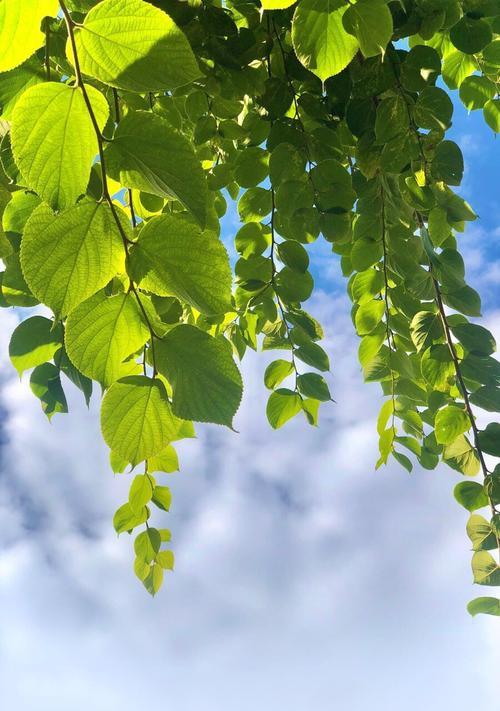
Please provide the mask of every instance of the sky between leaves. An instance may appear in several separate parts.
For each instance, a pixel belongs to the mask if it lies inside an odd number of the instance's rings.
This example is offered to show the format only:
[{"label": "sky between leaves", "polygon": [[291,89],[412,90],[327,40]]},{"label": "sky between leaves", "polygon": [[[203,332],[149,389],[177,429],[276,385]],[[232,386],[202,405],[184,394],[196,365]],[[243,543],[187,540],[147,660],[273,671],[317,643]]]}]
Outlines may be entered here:
[{"label": "sky between leaves", "polygon": [[[337,706],[352,711],[383,711],[404,707],[406,711],[493,709],[498,698],[499,624],[497,618],[470,618],[464,609],[472,590],[465,530],[466,514],[449,496],[458,476],[444,466],[433,472],[415,469],[411,477],[393,464],[376,472],[376,416],[381,400],[377,385],[363,385],[356,358],[356,345],[341,277],[330,259],[323,264],[320,244],[314,254],[315,275],[322,290],[314,301],[314,311],[324,325],[333,366],[332,389],[337,404],[325,407],[320,429],[312,429],[297,419],[275,433],[267,426],[262,378],[266,355],[244,359],[247,389],[236,423],[239,435],[215,426],[199,427],[199,439],[179,446],[182,472],[170,478],[174,501],[170,516],[177,570],[166,578],[165,593],[152,600],[130,574],[131,546],[123,535],[118,544],[110,522],[118,501],[125,500],[128,480],[110,475],[95,406],[88,413],[73,390],[70,395],[71,417],[57,416],[49,426],[26,382],[20,384],[7,358],[8,337],[17,319],[13,312],[1,311],[0,364],[2,418],[0,492],[0,683],[2,706],[20,711],[133,711],[138,705],[180,711],[277,711],[329,711]],[[463,149],[467,170],[461,192],[482,217],[460,238],[472,285],[481,291],[487,324],[500,342],[500,220],[498,212],[498,144],[479,116],[468,116],[457,104],[451,136]],[[228,237],[236,217],[225,218]]]}]

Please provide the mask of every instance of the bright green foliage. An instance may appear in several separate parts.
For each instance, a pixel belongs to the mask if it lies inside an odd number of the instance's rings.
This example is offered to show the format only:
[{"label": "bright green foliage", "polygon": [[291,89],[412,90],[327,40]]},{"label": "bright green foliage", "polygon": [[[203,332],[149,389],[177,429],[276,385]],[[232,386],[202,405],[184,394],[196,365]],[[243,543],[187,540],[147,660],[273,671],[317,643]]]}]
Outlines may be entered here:
[{"label": "bright green foliage", "polygon": [[143,376],[128,376],[114,383],[107,392],[103,400],[101,419],[103,437],[110,448],[134,466],[152,455],[157,455],[167,446],[175,432],[175,426],[165,389],[161,381]]},{"label": "bright green foliage", "polygon": [[198,226],[184,217],[166,214],[151,219],[141,231],[137,245],[131,251],[132,275],[137,284],[147,291],[160,296],[172,295],[188,303],[202,313],[209,315],[222,314],[231,309],[231,271],[226,250],[216,235],[208,231],[202,233]]},{"label": "bright green foliage", "polygon": [[[135,531],[135,575],[152,595],[174,563],[169,530],[155,528],[150,519],[171,509],[171,491],[160,478],[180,468],[173,442],[194,436],[193,420],[232,426],[244,389],[235,358],[242,359],[247,349],[274,351],[263,380],[270,392],[266,410],[271,427],[280,428],[301,413],[311,426],[319,425],[324,406],[331,402],[329,357],[321,344],[322,326],[305,310],[315,288],[308,245],[322,239],[346,278],[365,381],[380,383],[384,399],[378,421],[379,467],[393,458],[404,468],[436,468],[441,460],[461,475],[482,479],[457,483],[453,496],[471,515],[466,529],[472,544],[474,582],[486,586],[499,585],[500,471],[488,457],[500,457],[500,366],[492,333],[468,318],[481,316],[481,296],[469,286],[458,235],[477,215],[458,193],[465,169],[461,149],[445,135],[453,120],[452,88],[468,110],[480,112],[490,129],[500,133],[498,2],[486,0],[352,0],[262,0],[261,6],[252,3],[121,0],[0,0],[0,255],[5,267],[0,276],[0,305],[50,308],[54,317],[30,316],[13,331],[9,355],[19,374],[32,369],[30,384],[48,418],[68,409],[63,387],[67,378],[79,388],[88,404],[94,380],[103,388],[102,427],[113,471],[131,478],[129,498],[118,508],[113,521],[117,533]],[[227,253],[218,235],[229,200],[236,204],[241,224]],[[497,598],[479,597],[469,604],[469,613],[499,615]],[[474,419],[481,409],[493,420],[482,430]]]},{"label": "bright green foliage", "polygon": [[[12,148],[15,160],[27,186],[35,191],[54,209],[64,209],[74,204],[79,196],[86,192],[92,161],[97,151],[97,142],[92,123],[86,110],[82,92],[60,83],[50,82],[31,87],[24,93],[16,104],[12,117]],[[108,115],[108,107],[103,95],[90,86],[88,90],[100,129],[104,128]]]},{"label": "bright green foliage", "polygon": [[[170,17],[160,10],[141,0],[104,0],[91,9],[87,15],[82,27],[75,32],[77,50],[82,72],[116,88],[137,92],[170,90],[196,80],[200,74],[194,55],[186,38]],[[72,59],[72,50],[69,44],[68,55]]]},{"label": "bright green foliage", "polygon": [[106,152],[107,166],[112,177],[127,186],[163,197],[179,200],[193,215],[203,227],[205,223],[206,207],[206,188],[204,176],[193,149],[185,138],[170,127],[167,121],[155,115],[139,111],[131,113],[121,121]]},{"label": "bright green foliage", "polygon": [[225,339],[213,337],[191,325],[185,324],[172,329],[156,346],[156,364],[159,372],[167,378],[173,388],[172,405],[174,413],[180,418],[191,419],[201,422],[211,422],[232,426],[232,419],[239,406],[242,394],[242,386],[241,375],[233,360],[230,347]]},{"label": "bright green foliage", "polygon": [[110,208],[105,204],[84,200],[56,216],[48,206],[42,205],[34,211],[25,226],[21,247],[21,263],[26,281],[35,296],[51,308],[57,317],[65,316],[83,301],[105,286],[118,273],[124,271],[125,264],[123,247],[120,233],[116,226]]},{"label": "bright green foliage", "polygon": [[3,0],[0,4],[0,72],[5,72],[17,66],[32,55],[36,50],[44,44],[45,37],[40,28],[43,18],[47,16],[56,16],[59,8],[58,0]]}]

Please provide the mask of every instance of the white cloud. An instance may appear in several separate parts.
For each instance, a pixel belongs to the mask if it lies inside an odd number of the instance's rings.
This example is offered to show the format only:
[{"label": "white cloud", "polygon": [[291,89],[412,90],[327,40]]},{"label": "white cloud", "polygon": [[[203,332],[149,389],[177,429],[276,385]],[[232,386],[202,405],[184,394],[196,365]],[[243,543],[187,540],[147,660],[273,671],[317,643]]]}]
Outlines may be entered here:
[{"label": "white cloud", "polygon": [[326,327],[333,366],[333,392],[338,404],[325,406],[320,429],[297,420],[275,433],[265,424],[265,391],[261,383],[265,359],[261,353],[245,363],[247,390],[237,425],[240,435],[217,427],[205,427],[197,440],[180,445],[183,473],[168,478],[175,494],[168,524],[173,530],[177,564],[158,597],[152,601],[133,578],[131,539],[113,535],[110,520],[114,509],[126,496],[127,477],[112,477],[107,467],[107,454],[100,440],[96,408],[86,411],[73,391],[70,414],[47,424],[25,383],[19,384],[11,373],[3,389],[5,443],[0,484],[0,535],[5,547],[0,559],[0,681],[4,706],[27,711],[134,710],[138,704],[167,705],[178,711],[225,709],[273,711],[277,709],[326,711],[338,705],[353,711],[450,707],[457,711],[493,706],[499,657],[494,645],[495,620],[470,620],[463,606],[476,592],[470,584],[468,544],[464,532],[465,516],[450,497],[456,476],[447,469],[410,475],[392,466],[374,473],[376,450],[374,419],[381,400],[378,388],[362,385],[345,301],[320,295],[314,308]]}]

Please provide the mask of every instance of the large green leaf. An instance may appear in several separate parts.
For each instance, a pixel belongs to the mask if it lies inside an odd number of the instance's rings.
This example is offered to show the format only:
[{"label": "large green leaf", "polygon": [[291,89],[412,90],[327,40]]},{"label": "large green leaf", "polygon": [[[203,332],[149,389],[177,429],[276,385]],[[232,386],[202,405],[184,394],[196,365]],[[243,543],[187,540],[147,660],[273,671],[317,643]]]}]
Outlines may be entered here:
[{"label": "large green leaf", "polygon": [[470,421],[465,409],[452,405],[450,405],[438,411],[435,420],[435,433],[437,442],[444,444],[451,444],[461,435],[469,429],[471,425]]},{"label": "large green leaf", "polygon": [[266,412],[269,423],[273,429],[278,429],[300,412],[302,408],[302,401],[300,395],[293,391],[285,388],[279,388],[270,395],[267,405]]},{"label": "large green leaf", "polygon": [[[56,215],[45,205],[41,205],[31,216],[26,225],[21,245],[21,263],[25,279],[33,294],[42,302],[49,306],[58,317],[62,317],[107,284],[119,272],[125,271],[125,252],[121,237],[110,208],[107,204],[85,200]],[[123,230],[128,230],[128,221],[123,219]]]},{"label": "large green leaf", "polygon": [[348,65],[358,49],[358,40],[345,31],[342,20],[348,6],[340,0],[301,0],[294,14],[292,26],[292,41],[298,59],[305,67],[315,74],[323,81],[340,72]]},{"label": "large green leaf", "polygon": [[155,347],[157,368],[171,383],[173,390],[172,408],[177,417],[203,422],[210,422],[232,426],[233,417],[239,406],[242,394],[242,382],[240,373],[233,359],[229,342],[222,338],[215,338],[193,326],[185,324],[174,328],[160,341],[156,342]]},{"label": "large green leaf", "polygon": [[143,346],[149,337],[149,332],[144,322],[140,308],[132,293],[122,293],[109,297],[101,291],[85,301],[72,311],[67,320],[65,344],[69,358],[82,373],[106,386],[130,372],[130,364],[123,364],[124,360]]},{"label": "large green leaf", "polygon": [[114,383],[109,389],[103,399],[101,413],[101,426],[104,440],[113,451],[134,466],[139,462],[162,451],[168,444],[175,428],[173,424],[170,407],[164,386],[160,380],[138,375],[126,377]]},{"label": "large green leaf", "polygon": [[[76,46],[82,71],[114,87],[135,92],[141,92],[170,90],[193,81],[199,77],[201,73],[188,41],[183,33],[168,15],[152,5],[141,0],[104,0],[91,9],[85,19],[82,27],[75,31]],[[68,57],[72,60],[71,44],[67,44]]]},{"label": "large green leaf", "polygon": [[205,176],[190,142],[182,135],[170,127],[167,121],[158,116],[142,111],[130,112],[119,124],[115,132],[114,139],[109,145],[106,151],[107,164],[110,175],[123,185],[164,197],[179,200],[193,215],[203,228],[205,224],[207,192]]},{"label": "large green leaf", "polygon": [[47,16],[56,17],[60,6],[57,0],[1,0],[0,5],[0,72],[5,72],[18,66],[44,44],[45,38],[40,26],[43,18]]},{"label": "large green leaf", "polygon": [[386,4],[386,0],[360,0],[349,6],[343,17],[344,28],[358,40],[361,51],[365,57],[370,57],[385,53],[386,48],[392,36],[393,30],[392,14]]},{"label": "large green leaf", "polygon": [[[89,179],[92,162],[98,150],[96,135],[81,91],[62,83],[48,82],[30,87],[21,97],[13,110],[11,131],[13,152],[16,163],[28,186],[36,192],[54,209],[64,209],[74,204],[79,196],[85,192]],[[109,110],[106,100],[100,92],[89,85],[87,89],[101,131],[107,121]]]},{"label": "large green leaf", "polygon": [[145,290],[161,296],[173,295],[190,304],[202,313],[210,315],[227,312],[231,304],[231,271],[228,256],[225,248],[216,235],[211,232],[202,232],[199,227],[183,216],[165,214],[150,220],[142,229],[138,242],[130,252],[132,273],[135,281]]},{"label": "large green leaf", "polygon": [[62,346],[62,329],[60,325],[54,327],[54,322],[42,316],[33,316],[23,321],[17,326],[12,335],[9,346],[9,355],[12,363],[20,375],[26,370],[42,364],[52,359],[55,354]]}]

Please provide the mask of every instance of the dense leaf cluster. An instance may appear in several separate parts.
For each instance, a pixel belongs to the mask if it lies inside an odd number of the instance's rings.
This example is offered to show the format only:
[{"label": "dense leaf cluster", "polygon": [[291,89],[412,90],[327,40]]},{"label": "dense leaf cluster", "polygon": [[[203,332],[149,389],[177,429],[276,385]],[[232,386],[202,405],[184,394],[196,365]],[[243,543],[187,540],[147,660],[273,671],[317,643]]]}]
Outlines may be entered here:
[{"label": "dense leaf cluster", "polygon": [[[320,325],[303,307],[314,290],[307,247],[318,238],[328,241],[346,279],[365,380],[380,382],[386,398],[378,422],[381,466],[392,456],[410,471],[413,458],[430,470],[442,460],[466,476],[483,475],[479,483],[466,480],[456,487],[455,498],[472,513],[466,528],[474,549],[472,564],[475,583],[500,585],[500,568],[493,555],[500,539],[500,466],[488,457],[500,457],[500,423],[479,430],[474,411],[500,412],[500,370],[491,333],[471,320],[480,315],[480,297],[467,283],[456,235],[477,215],[456,191],[465,170],[460,148],[446,137],[454,109],[447,89],[456,90],[467,109],[480,111],[493,131],[499,132],[500,0],[246,0],[64,0],[4,0],[0,3],[1,209],[1,306],[31,307],[44,303],[47,315],[30,315],[13,332],[9,354],[19,373],[32,369],[31,386],[48,417],[68,409],[62,384],[67,377],[90,399],[94,380],[103,388],[102,430],[115,472],[143,465],[131,482],[129,499],[114,515],[117,533],[144,528],[135,538],[135,573],[153,595],[173,563],[169,532],[149,525],[153,507],[168,511],[171,492],[154,477],[179,468],[173,442],[194,435],[193,421],[231,425],[243,391],[237,363],[247,348],[282,351],[265,371],[268,422],[276,429],[300,413],[315,426],[321,404],[332,399],[324,375],[330,368]],[[239,258],[232,265],[218,233],[228,200],[235,200],[242,225],[233,239]],[[500,614],[498,599],[484,596],[470,603],[470,613]]]}]

